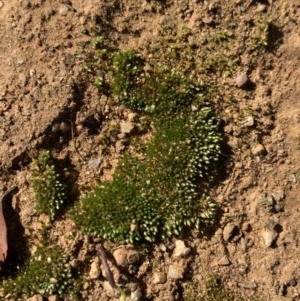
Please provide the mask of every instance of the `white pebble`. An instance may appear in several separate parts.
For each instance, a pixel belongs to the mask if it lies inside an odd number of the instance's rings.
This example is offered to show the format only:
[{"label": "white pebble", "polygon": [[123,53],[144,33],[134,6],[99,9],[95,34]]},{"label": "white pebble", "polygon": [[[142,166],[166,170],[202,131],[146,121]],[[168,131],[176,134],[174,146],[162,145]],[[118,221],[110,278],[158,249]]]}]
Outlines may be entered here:
[{"label": "white pebble", "polygon": [[181,269],[178,268],[173,265],[170,265],[169,268],[168,273],[168,277],[172,279],[178,279],[182,278],[183,274],[182,276],[182,272]]},{"label": "white pebble", "polygon": [[175,248],[173,254],[174,257],[176,258],[180,257],[185,256],[190,252],[190,248],[187,248],[185,245],[184,241],[180,240],[176,240],[175,243]]},{"label": "white pebble", "polygon": [[91,265],[90,271],[89,273],[89,277],[92,279],[96,279],[101,275],[101,271],[98,263],[94,262]]},{"label": "white pebble", "polygon": [[246,73],[242,73],[238,75],[236,79],[236,83],[237,87],[241,88],[243,86],[247,83],[248,79],[248,77]]},{"label": "white pebble", "polygon": [[277,236],[277,232],[275,230],[267,229],[265,230],[264,231],[262,235],[266,246],[269,247],[271,246],[273,242],[276,238]]},{"label": "white pebble", "polygon": [[68,12],[68,7],[64,5],[59,8],[59,12],[62,16],[66,16]]}]

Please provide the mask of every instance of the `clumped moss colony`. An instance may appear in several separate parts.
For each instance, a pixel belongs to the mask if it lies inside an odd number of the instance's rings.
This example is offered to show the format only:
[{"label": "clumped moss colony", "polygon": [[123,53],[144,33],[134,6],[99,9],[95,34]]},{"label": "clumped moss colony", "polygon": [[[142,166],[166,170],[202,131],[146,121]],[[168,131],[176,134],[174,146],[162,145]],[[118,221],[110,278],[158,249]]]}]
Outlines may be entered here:
[{"label": "clumped moss colony", "polygon": [[65,199],[65,188],[63,184],[59,181],[59,175],[56,170],[52,160],[51,155],[49,151],[44,151],[37,157],[39,158],[33,160],[31,171],[31,183],[34,191],[36,202],[36,208],[39,213],[43,213],[49,216],[51,222],[54,220],[59,210],[63,204]]},{"label": "clumped moss colony", "polygon": [[[215,275],[211,275],[206,284],[206,292],[205,297],[200,297],[203,293],[197,281],[191,282],[185,291],[184,298],[185,301],[193,301],[197,300],[202,301],[247,301],[241,296],[236,294],[228,288],[223,286],[221,279]],[[259,301],[259,299],[253,297],[252,301]]]},{"label": "clumped moss colony", "polygon": [[43,246],[36,251],[21,268],[15,277],[7,279],[3,284],[2,287],[5,296],[13,297],[17,300],[23,300],[32,296],[35,294],[39,294],[46,296],[53,294],[57,294],[60,296],[71,296],[76,300],[78,300],[80,290],[80,286],[69,263],[69,259],[63,254],[63,250],[57,246],[49,246],[47,247]]},{"label": "clumped moss colony", "polygon": [[[214,212],[214,203],[205,195],[199,194],[197,184],[199,178],[212,175],[220,152],[219,144],[220,139],[213,115],[203,96],[204,87],[182,76],[175,71],[163,66],[158,68],[148,75],[143,71],[143,61],[140,56],[131,50],[118,52],[111,57],[112,67],[110,87],[113,95],[121,103],[143,114],[150,116],[155,129],[151,141],[144,146],[143,160],[131,154],[126,154],[119,164],[111,182],[105,182],[100,185],[92,192],[82,199],[71,212],[72,217],[85,233],[119,242],[133,242],[144,240],[152,242],[156,239],[169,237],[180,232],[184,226],[191,226],[199,229],[202,220],[211,218]],[[191,110],[192,105],[196,106],[199,110]],[[103,80],[99,89],[103,87]]]}]

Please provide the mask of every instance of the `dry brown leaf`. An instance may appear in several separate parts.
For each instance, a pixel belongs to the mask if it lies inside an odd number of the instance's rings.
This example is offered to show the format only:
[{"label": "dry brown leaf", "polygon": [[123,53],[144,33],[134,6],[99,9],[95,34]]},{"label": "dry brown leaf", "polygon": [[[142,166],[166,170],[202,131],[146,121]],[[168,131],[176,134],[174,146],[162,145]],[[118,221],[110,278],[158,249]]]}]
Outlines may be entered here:
[{"label": "dry brown leaf", "polygon": [[1,267],[4,262],[7,256],[8,245],[7,242],[7,229],[6,224],[3,213],[3,201],[8,194],[13,191],[16,187],[14,187],[10,189],[1,197],[0,202],[0,259]]}]

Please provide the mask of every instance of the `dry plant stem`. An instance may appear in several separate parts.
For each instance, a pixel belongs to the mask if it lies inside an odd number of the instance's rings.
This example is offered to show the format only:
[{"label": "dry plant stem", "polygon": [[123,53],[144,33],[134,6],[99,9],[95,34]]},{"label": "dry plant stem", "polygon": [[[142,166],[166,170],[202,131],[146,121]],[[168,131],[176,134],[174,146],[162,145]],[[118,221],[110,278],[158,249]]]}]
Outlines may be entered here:
[{"label": "dry plant stem", "polygon": [[3,213],[3,201],[7,195],[9,195],[12,191],[16,189],[16,187],[14,187],[5,192],[5,193],[0,199],[0,262],[4,262],[6,258],[7,254],[7,247],[8,249],[7,240],[7,229],[6,224]]},{"label": "dry plant stem", "polygon": [[101,246],[103,245],[98,244],[97,246],[96,244],[96,250],[99,252],[101,261],[105,271],[106,276],[111,287],[116,290],[121,294],[120,297],[119,301],[124,301],[126,300],[126,296],[123,290],[119,287],[116,284],[111,271],[108,264],[105,249]]},{"label": "dry plant stem", "polygon": [[112,288],[114,288],[116,287],[116,283],[115,282],[111,271],[108,265],[106,254],[104,249],[99,243],[96,247],[96,250],[99,252],[101,261],[103,265],[106,275],[107,278]]}]

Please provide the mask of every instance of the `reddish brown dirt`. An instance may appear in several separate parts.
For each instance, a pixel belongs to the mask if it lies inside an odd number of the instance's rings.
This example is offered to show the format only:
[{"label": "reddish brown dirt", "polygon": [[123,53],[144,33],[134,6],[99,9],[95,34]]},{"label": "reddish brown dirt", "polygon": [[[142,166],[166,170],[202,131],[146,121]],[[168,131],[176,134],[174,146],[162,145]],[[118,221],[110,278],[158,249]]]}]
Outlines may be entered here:
[{"label": "reddish brown dirt", "polygon": [[[227,81],[231,87],[235,87],[235,76],[242,70],[248,70],[255,87],[252,93],[236,90],[237,108],[224,112],[224,132],[227,148],[231,147],[231,153],[224,154],[221,173],[225,175],[212,191],[212,195],[224,210],[212,234],[205,238],[194,235],[184,238],[185,242],[192,250],[189,256],[176,263],[187,269],[186,277],[177,282],[169,279],[165,284],[152,285],[153,272],[167,271],[170,263],[174,263],[171,252],[162,252],[157,246],[146,256],[137,272],[128,281],[127,292],[134,291],[140,284],[146,300],[182,300],[183,296],[192,296],[195,282],[199,292],[204,291],[206,279],[213,274],[220,275],[225,285],[248,300],[253,300],[255,294],[265,300],[278,300],[275,296],[285,296],[291,300],[300,300],[300,234],[299,191],[300,169],[300,89],[297,85],[300,78],[300,41],[298,21],[300,17],[300,7],[298,1],[271,0],[262,2],[276,22],[281,37],[278,47],[258,58],[255,66],[248,66],[247,57],[243,58],[239,70],[234,70],[234,75],[228,79],[219,79],[220,84]],[[36,0],[4,1],[0,2],[0,96],[0,189],[4,191],[18,185],[19,191],[13,196],[12,207],[29,242],[29,250],[34,251],[39,239],[37,231],[44,224],[44,217],[28,213],[34,205],[33,192],[28,182],[30,157],[30,150],[50,149],[58,159],[63,161],[67,158],[71,161],[77,185],[89,186],[99,179],[109,179],[120,155],[112,145],[111,153],[102,159],[101,170],[93,171],[88,166],[89,159],[101,156],[101,148],[97,143],[103,127],[111,125],[112,121],[101,123],[99,119],[117,108],[112,100],[100,95],[92,85],[84,80],[82,63],[76,58],[79,48],[78,43],[91,38],[82,31],[98,16],[104,17],[112,23],[114,30],[110,33],[122,50],[132,46],[147,54],[145,47],[158,32],[158,24],[168,16],[173,16],[188,26],[193,27],[208,5],[215,5],[221,8],[239,9],[244,6],[240,23],[247,14],[256,16],[259,1],[230,0],[225,4],[219,1],[173,1],[164,9],[155,1],[77,1],[52,1]],[[76,246],[76,240],[83,242],[77,259],[87,264],[87,278],[90,264],[97,255],[93,248],[94,242],[75,230],[72,222],[63,219],[56,222],[53,232],[57,242],[66,249]],[[102,287],[104,278],[99,278],[85,294],[85,300],[111,300],[111,296]],[[259,131],[248,131],[246,136],[240,136],[241,121],[252,111]],[[271,210],[261,198],[263,194],[277,196],[284,193],[284,198],[278,199]],[[97,129],[92,135],[89,128],[75,126],[92,115]],[[52,130],[53,124],[65,122],[74,129],[56,135]],[[276,239],[269,248],[264,244],[264,233],[270,229],[276,232]],[[227,240],[223,236],[229,223],[237,228],[234,236]],[[251,151],[259,142],[267,151],[261,156],[252,155]],[[188,17],[184,17],[181,9],[185,4],[194,9]],[[67,3],[69,11],[65,17],[58,12],[63,3]],[[128,111],[119,114],[116,124],[128,119]],[[230,261],[224,266],[219,262],[224,256]],[[195,31],[195,39],[201,36],[201,30]],[[70,232],[74,234],[72,240],[67,237]]]}]

